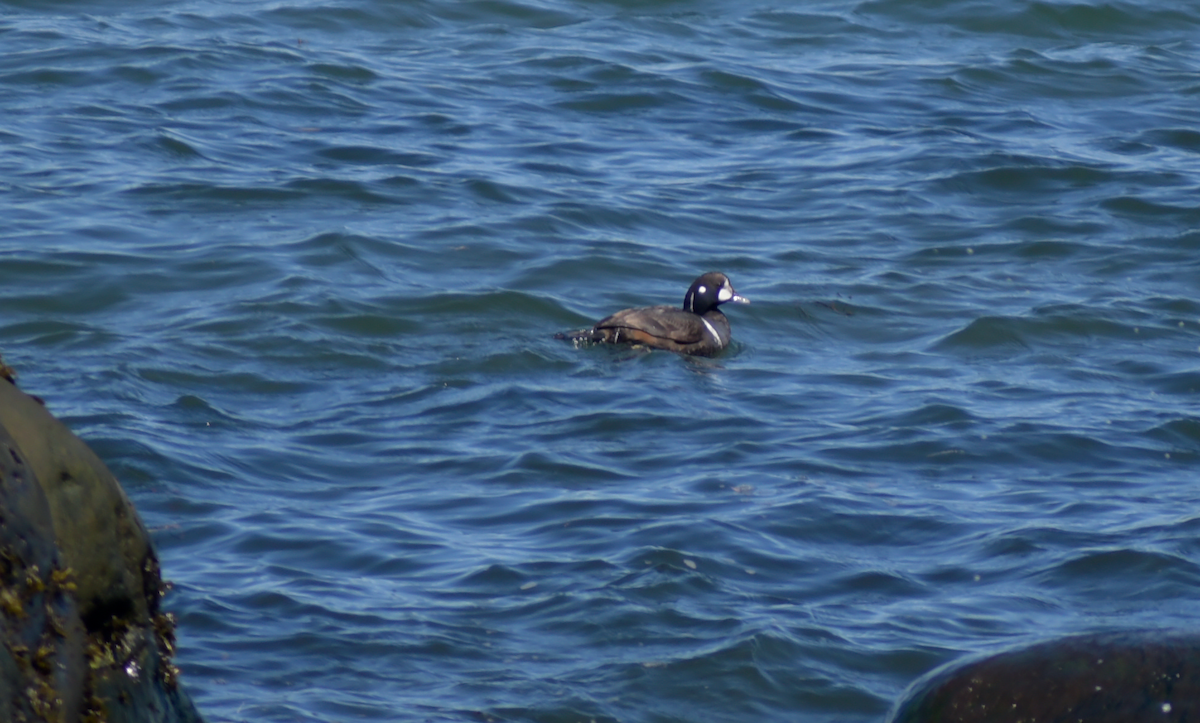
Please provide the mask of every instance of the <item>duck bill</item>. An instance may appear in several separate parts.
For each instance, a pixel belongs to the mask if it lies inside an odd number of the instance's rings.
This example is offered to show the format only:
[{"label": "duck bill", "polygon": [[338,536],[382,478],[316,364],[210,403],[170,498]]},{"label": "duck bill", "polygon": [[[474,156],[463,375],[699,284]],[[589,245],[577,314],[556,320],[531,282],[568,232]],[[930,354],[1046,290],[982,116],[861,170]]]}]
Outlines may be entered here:
[{"label": "duck bill", "polygon": [[735,293],[728,301],[735,303],[749,304],[750,300],[745,297],[739,295]]}]

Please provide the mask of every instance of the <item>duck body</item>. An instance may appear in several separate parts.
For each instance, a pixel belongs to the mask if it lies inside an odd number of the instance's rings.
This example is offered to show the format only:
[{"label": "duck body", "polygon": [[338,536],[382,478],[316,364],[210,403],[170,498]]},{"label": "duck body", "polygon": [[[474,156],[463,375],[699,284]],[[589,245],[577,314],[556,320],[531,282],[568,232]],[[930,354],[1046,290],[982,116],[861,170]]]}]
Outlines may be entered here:
[{"label": "duck body", "polygon": [[568,339],[578,343],[605,343],[639,345],[689,355],[712,356],[726,348],[731,340],[731,328],[728,320],[718,307],[726,302],[749,303],[747,299],[736,294],[728,278],[723,273],[711,272],[698,277],[687,291],[682,308],[664,305],[625,309],[602,319],[591,328],[573,332],[556,334],[557,338]]}]

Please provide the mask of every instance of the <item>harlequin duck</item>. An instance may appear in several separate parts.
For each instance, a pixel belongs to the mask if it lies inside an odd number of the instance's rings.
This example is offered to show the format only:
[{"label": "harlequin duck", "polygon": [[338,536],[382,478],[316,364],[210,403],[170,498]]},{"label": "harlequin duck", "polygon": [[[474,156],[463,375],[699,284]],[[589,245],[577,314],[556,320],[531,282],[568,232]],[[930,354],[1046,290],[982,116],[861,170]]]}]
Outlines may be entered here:
[{"label": "harlequin duck", "polygon": [[591,329],[555,334],[556,338],[567,339],[577,342],[620,343],[638,344],[690,355],[711,356],[723,350],[731,340],[730,323],[718,307],[725,302],[750,303],[747,299],[736,294],[729,280],[723,273],[709,272],[696,279],[687,292],[681,308],[664,305],[626,309],[598,321]]}]

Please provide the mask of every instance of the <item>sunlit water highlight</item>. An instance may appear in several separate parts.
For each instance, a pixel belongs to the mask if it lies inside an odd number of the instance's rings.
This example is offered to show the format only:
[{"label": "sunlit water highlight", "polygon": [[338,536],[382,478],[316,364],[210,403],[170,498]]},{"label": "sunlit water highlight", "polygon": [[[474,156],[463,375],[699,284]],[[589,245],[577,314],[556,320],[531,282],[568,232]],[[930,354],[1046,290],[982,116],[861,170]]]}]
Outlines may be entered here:
[{"label": "sunlit water highlight", "polygon": [[[0,15],[0,194],[0,349],[25,388],[45,399],[114,468],[155,533],[178,616],[183,680],[211,721],[478,720],[876,721],[920,674],[959,655],[1062,634],[1133,627],[1196,628],[1200,361],[1200,46],[1200,13],[1186,5],[928,2],[819,3],[579,2],[107,3],[6,3]],[[754,304],[729,310],[735,345],[714,360],[574,347],[551,338],[626,306],[677,302],[698,272],[721,269]]]}]

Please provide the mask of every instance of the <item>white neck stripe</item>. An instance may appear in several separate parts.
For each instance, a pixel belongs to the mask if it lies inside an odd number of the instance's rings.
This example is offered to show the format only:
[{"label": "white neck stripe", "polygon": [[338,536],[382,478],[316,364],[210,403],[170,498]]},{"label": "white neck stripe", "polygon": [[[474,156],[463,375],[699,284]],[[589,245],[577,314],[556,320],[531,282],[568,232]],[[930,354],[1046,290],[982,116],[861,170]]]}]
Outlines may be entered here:
[{"label": "white neck stripe", "polygon": [[707,319],[701,317],[701,320],[712,336],[719,344],[720,342],[720,337],[716,330]]}]

